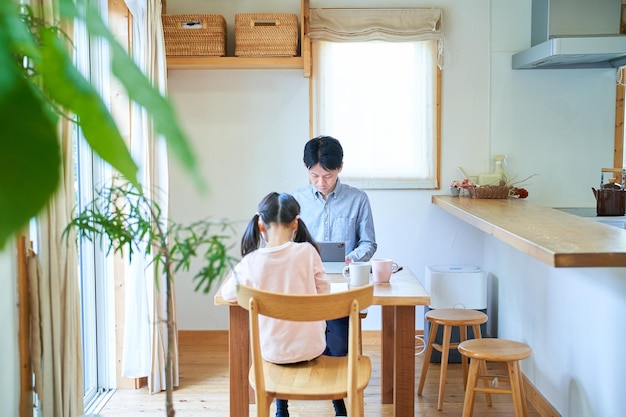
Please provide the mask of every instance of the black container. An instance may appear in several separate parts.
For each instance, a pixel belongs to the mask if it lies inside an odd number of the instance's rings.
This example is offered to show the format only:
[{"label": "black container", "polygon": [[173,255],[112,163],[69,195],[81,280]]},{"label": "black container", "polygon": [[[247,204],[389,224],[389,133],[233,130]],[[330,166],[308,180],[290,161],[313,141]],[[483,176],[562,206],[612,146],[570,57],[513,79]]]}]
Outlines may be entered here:
[{"label": "black container", "polygon": [[597,204],[596,210],[598,216],[623,216],[625,213],[625,204],[626,192],[620,188],[602,188],[598,190],[594,190]]}]

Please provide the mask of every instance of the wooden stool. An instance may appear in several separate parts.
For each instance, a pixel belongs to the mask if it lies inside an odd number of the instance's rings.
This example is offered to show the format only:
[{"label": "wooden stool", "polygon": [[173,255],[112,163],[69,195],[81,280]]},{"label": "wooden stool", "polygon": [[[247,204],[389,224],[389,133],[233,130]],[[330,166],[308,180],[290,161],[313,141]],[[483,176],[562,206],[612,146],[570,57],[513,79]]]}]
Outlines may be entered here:
[{"label": "wooden stool", "polygon": [[[433,348],[442,353],[441,362],[441,367],[437,409],[442,411],[449,353],[450,349],[458,348],[459,343],[450,343],[452,326],[459,326],[460,342],[467,340],[467,327],[472,326],[474,338],[481,338],[481,334],[480,325],[484,323],[488,320],[488,316],[484,313],[479,311],[468,309],[447,308],[430,310],[424,317],[431,323],[431,327],[425,356],[418,388],[418,395],[422,394],[423,389],[432,353]],[[440,324],[444,326],[442,345],[435,342],[437,331]],[[464,387],[467,382],[468,369],[467,361],[462,359]]]},{"label": "wooden stool", "polygon": [[[475,392],[482,392],[486,394],[512,394],[516,417],[527,417],[527,412],[522,375],[520,370],[519,361],[529,357],[531,353],[531,349],[527,344],[510,340],[489,338],[465,341],[459,344],[458,349],[461,354],[470,358],[470,366],[462,417],[472,417],[475,396]],[[486,362],[506,362],[508,370],[508,377],[486,374]],[[499,381],[509,382],[510,389],[498,387]],[[477,387],[478,380],[484,380],[484,387]],[[487,404],[491,406],[490,396]]]}]

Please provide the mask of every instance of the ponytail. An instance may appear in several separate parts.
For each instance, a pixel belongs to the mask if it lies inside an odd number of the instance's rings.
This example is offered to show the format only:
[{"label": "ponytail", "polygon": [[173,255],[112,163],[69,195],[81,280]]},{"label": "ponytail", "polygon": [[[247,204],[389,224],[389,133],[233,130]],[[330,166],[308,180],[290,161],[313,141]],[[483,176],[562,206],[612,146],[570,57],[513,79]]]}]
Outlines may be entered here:
[{"label": "ponytail", "polygon": [[315,242],[302,219],[298,219],[298,225],[294,239],[295,242],[307,242],[311,244],[316,250],[320,255],[320,249],[317,243]]},{"label": "ponytail", "polygon": [[257,212],[247,225],[241,240],[241,253],[242,257],[256,250],[260,247],[261,235],[258,224],[260,216]]}]

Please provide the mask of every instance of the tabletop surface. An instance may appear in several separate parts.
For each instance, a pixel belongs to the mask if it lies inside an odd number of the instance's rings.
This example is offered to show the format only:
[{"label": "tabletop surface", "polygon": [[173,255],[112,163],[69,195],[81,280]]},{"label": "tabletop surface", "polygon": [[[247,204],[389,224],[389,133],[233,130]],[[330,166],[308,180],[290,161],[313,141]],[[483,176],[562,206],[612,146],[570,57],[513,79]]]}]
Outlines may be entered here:
[{"label": "tabletop surface", "polygon": [[[373,305],[390,306],[404,306],[427,305],[430,303],[430,297],[418,279],[409,268],[403,267],[401,270],[393,274],[389,283],[374,283],[374,288]],[[340,274],[328,274],[331,281],[331,292],[347,291],[347,280]],[[228,302],[222,298],[221,285],[214,298],[214,305],[237,305],[237,302]],[[370,283],[372,281],[370,274]]]}]

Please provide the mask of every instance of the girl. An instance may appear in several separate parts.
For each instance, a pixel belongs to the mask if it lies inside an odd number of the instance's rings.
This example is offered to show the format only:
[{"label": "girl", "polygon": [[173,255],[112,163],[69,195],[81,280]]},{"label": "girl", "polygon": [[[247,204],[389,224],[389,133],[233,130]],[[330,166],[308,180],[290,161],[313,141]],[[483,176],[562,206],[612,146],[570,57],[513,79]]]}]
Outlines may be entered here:
[{"label": "girl", "polygon": [[[237,283],[277,293],[304,294],[329,293],[330,289],[330,282],[324,271],[318,249],[304,223],[299,218],[300,206],[291,194],[271,192],[258,204],[258,211],[246,227],[241,244],[242,259],[235,267],[222,288],[222,296],[229,301],[235,301]],[[326,349],[325,322],[313,322],[299,323],[260,317],[261,346],[264,359],[272,363],[285,364],[311,360],[321,355]],[[287,400],[276,399],[277,417],[288,417]]]}]

